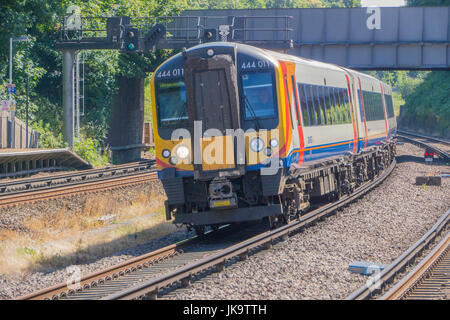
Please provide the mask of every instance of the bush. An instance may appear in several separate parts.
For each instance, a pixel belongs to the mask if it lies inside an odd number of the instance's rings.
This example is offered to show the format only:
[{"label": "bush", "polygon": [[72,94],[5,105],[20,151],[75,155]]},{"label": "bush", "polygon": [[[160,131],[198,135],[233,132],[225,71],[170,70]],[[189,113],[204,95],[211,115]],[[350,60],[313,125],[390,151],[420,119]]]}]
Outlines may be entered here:
[{"label": "bush", "polygon": [[106,150],[102,153],[100,149],[98,141],[92,138],[86,138],[83,137],[75,139],[74,149],[75,153],[84,159],[89,162],[95,167],[105,166],[109,164],[108,153]]},{"label": "bush", "polygon": [[31,123],[31,128],[35,131],[39,133],[39,142],[38,144],[39,148],[48,148],[52,149],[57,148],[66,148],[67,144],[63,142],[62,134],[55,135],[50,129],[50,125],[48,123],[44,125],[42,121]]}]

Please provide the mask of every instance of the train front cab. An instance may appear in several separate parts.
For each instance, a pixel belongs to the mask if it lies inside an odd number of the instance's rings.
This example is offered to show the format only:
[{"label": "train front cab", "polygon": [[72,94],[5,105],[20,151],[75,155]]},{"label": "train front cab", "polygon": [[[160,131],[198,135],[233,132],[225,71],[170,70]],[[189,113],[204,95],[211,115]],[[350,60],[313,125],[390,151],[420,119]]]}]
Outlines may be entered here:
[{"label": "train front cab", "polygon": [[[261,175],[261,171],[273,164],[270,159],[276,159],[278,165],[284,162],[291,138],[283,124],[290,119],[286,112],[286,100],[283,94],[282,71],[277,62],[258,49],[242,45],[237,48],[231,44],[215,43],[196,47],[172,58],[158,68],[152,79],[152,100],[157,164],[159,175],[168,198],[166,202],[166,214],[168,219],[175,218],[173,222],[192,226],[213,225],[241,221],[258,220],[268,216],[282,213],[281,205],[272,199],[282,190],[283,168],[270,175]],[[237,149],[238,139],[235,132],[243,132],[245,144],[244,155]],[[175,129],[183,129],[190,134],[188,138],[180,139],[171,135]],[[263,98],[269,101],[264,108],[259,101]],[[178,98],[178,109],[170,111]],[[173,70],[184,70],[174,75]],[[194,125],[201,121],[201,127]],[[227,130],[234,130],[229,135]]]}]

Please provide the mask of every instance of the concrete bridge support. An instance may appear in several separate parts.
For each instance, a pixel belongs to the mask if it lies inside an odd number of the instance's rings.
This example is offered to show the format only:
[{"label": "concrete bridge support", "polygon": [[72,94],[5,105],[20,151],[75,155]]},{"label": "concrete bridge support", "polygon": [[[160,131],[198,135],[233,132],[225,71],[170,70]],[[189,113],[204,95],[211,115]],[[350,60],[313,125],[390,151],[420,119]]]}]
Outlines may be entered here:
[{"label": "concrete bridge support", "polygon": [[74,59],[76,52],[75,50],[64,50],[63,53],[63,136],[64,142],[67,142],[69,147],[72,149],[74,145],[74,99],[73,85],[74,69]]},{"label": "concrete bridge support", "polygon": [[144,78],[139,76],[132,78],[118,77],[118,91],[114,97],[113,106],[108,137],[108,142],[111,148],[112,152],[113,163],[117,164],[136,161],[141,158],[141,150],[143,146],[144,98]]}]

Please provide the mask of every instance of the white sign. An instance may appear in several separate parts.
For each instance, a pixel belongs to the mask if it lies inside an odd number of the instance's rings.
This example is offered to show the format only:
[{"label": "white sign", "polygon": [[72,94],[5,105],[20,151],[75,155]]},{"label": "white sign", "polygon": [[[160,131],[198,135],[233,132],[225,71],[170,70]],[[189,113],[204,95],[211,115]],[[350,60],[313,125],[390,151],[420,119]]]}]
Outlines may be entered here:
[{"label": "white sign", "polygon": [[230,27],[229,25],[219,25],[219,33],[221,36],[223,42],[227,41],[227,37],[229,33]]},{"label": "white sign", "polygon": [[1,100],[0,103],[2,112],[3,111],[15,111],[16,105],[16,101],[14,100]]}]

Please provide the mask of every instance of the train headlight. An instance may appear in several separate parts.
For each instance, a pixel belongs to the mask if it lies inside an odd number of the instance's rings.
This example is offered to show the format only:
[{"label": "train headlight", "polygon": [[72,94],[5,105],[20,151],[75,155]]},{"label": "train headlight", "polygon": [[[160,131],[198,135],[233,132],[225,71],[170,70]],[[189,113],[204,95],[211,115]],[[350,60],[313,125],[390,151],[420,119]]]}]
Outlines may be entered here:
[{"label": "train headlight", "polygon": [[270,145],[272,148],[276,148],[278,145],[278,140],[274,138],[270,140]]},{"label": "train headlight", "polygon": [[175,165],[178,163],[178,159],[176,157],[172,156],[169,160],[170,164]]},{"label": "train headlight", "polygon": [[162,156],[165,158],[169,158],[171,154],[170,150],[166,149],[165,148],[162,152]]},{"label": "train headlight", "polygon": [[268,157],[270,157],[272,154],[272,150],[271,148],[268,148],[264,149],[264,154]]},{"label": "train headlight", "polygon": [[176,151],[176,155],[181,159],[186,159],[189,155],[189,149],[185,146],[179,146]]},{"label": "train headlight", "polygon": [[250,145],[251,150],[255,152],[260,152],[264,147],[264,141],[259,138],[255,138],[251,140]]}]

